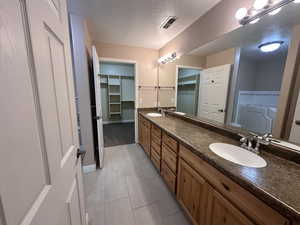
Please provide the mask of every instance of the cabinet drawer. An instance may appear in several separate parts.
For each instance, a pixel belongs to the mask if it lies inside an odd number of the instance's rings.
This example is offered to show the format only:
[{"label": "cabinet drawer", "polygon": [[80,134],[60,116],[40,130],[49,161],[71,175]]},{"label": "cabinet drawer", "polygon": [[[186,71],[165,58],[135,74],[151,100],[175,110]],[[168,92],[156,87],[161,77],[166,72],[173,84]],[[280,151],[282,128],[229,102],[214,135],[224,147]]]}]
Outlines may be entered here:
[{"label": "cabinet drawer", "polygon": [[155,151],[154,153],[152,150],[151,155],[151,160],[157,169],[160,171],[161,161],[160,156],[157,155]]},{"label": "cabinet drawer", "polygon": [[159,145],[152,140],[151,145],[151,151],[155,151],[160,157],[161,155],[161,149],[160,145]]},{"label": "cabinet drawer", "polygon": [[171,137],[167,134],[163,132],[163,137],[162,139],[163,143],[167,144],[170,148],[171,149],[176,153],[178,152],[178,143],[175,139]]},{"label": "cabinet drawer", "polygon": [[163,143],[162,146],[162,158],[172,171],[176,174],[177,168],[177,154],[172,151],[168,146]]},{"label": "cabinet drawer", "polygon": [[161,138],[156,137],[158,136],[153,135],[153,132],[151,138],[152,138],[152,142],[153,141],[160,146],[161,142]]},{"label": "cabinet drawer", "polygon": [[152,131],[152,135],[154,135],[160,139],[161,139],[161,136],[162,132],[160,128],[153,124],[152,123],[152,128],[151,126]]},{"label": "cabinet drawer", "polygon": [[165,181],[171,192],[175,193],[176,181],[176,177],[173,173],[168,167],[164,161],[162,159],[161,164],[161,174]]},{"label": "cabinet drawer", "polygon": [[288,220],[276,211],[257,198],[252,194],[214,168],[194,154],[188,149],[180,144],[180,149],[179,156],[198,172],[202,176],[219,192],[231,202],[235,205],[244,213],[256,223],[260,225],[286,225],[290,224]]}]

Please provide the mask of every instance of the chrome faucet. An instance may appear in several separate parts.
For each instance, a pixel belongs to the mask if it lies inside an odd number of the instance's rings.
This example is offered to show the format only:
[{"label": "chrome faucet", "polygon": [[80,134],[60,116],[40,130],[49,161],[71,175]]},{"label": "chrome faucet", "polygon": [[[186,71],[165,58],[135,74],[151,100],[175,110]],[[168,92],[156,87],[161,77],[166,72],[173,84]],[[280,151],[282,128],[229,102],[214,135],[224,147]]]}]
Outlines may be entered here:
[{"label": "chrome faucet", "polygon": [[[247,135],[241,134],[238,135],[242,138],[240,140],[241,144],[241,147],[246,149],[257,154],[261,153],[260,152],[259,148],[261,144],[265,145],[269,145],[271,143],[272,139],[272,135],[270,134],[265,134],[262,136],[258,136],[260,135],[250,132]],[[255,147],[253,147],[253,142],[255,142]]]},{"label": "chrome faucet", "polygon": [[166,110],[162,108],[159,107],[158,110],[158,112],[160,112],[164,118],[165,115],[165,112]]}]

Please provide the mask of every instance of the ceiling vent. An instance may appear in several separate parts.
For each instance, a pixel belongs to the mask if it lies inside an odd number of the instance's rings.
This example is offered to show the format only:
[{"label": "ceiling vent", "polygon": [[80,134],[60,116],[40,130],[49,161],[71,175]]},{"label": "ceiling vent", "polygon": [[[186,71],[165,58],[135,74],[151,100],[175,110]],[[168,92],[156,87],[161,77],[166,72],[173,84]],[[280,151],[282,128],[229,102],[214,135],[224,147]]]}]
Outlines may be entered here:
[{"label": "ceiling vent", "polygon": [[177,19],[177,17],[175,16],[168,16],[162,23],[160,27],[162,29],[168,29]]}]

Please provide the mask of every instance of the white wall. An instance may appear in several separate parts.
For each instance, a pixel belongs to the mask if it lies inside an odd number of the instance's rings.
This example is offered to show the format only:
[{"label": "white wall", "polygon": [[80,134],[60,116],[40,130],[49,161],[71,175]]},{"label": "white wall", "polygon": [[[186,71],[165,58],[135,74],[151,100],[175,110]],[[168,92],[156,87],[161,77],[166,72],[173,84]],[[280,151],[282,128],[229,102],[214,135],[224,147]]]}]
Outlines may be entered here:
[{"label": "white wall", "polygon": [[100,72],[101,74],[118,75],[134,76],[134,66],[133,64],[117,63],[112,63],[100,62]]}]

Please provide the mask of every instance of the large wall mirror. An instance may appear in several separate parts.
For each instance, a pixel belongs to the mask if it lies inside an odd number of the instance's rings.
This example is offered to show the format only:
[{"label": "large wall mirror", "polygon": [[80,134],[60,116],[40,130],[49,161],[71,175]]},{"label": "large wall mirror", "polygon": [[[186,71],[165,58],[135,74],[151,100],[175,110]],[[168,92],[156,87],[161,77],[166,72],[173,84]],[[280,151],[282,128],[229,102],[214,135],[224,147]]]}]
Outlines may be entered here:
[{"label": "large wall mirror", "polygon": [[[245,130],[259,134],[273,133],[281,107],[291,106],[292,102],[281,106],[280,98],[291,90],[286,90],[284,84],[292,75],[291,68],[298,64],[297,57],[292,57],[295,50],[290,44],[300,42],[300,4],[292,4],[285,6],[277,15],[266,16],[254,24],[249,24],[195,49],[174,62],[159,66],[160,79],[169,80],[163,84],[172,87],[172,81],[175,85],[174,91],[170,88],[170,99],[160,99],[166,102],[170,102],[168,106],[175,105],[178,112],[183,115],[191,116],[232,127]],[[286,118],[290,120],[289,135],[286,140],[300,144],[300,128],[297,124],[297,114],[292,113],[293,118]],[[293,110],[300,111],[295,103]]]}]

